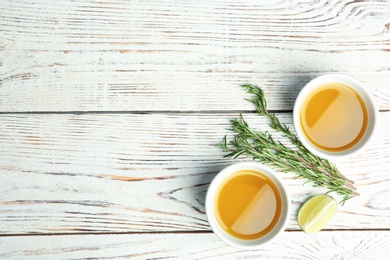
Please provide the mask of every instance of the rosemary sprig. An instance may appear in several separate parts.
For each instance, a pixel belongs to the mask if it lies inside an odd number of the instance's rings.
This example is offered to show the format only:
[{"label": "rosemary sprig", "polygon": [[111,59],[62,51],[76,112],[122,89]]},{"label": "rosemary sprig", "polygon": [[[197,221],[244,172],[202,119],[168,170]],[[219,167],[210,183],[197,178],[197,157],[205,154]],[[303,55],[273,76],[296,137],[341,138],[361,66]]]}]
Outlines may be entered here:
[{"label": "rosemary sprig", "polygon": [[358,195],[352,181],[343,176],[339,171],[335,165],[327,160],[313,154],[305,148],[296,135],[292,133],[288,127],[280,122],[278,118],[267,110],[267,105],[264,93],[261,88],[253,85],[241,85],[247,92],[253,95],[254,98],[247,100],[254,104],[259,115],[268,117],[271,128],[280,132],[289,139],[296,149],[289,148],[279,141],[274,140],[270,133],[266,132],[252,130],[241,114],[239,119],[231,119],[232,127],[231,129],[235,134],[232,140],[228,141],[226,135],[220,145],[227,154],[223,157],[230,158],[236,158],[241,155],[245,155],[263,163],[273,166],[285,172],[291,172],[295,173],[297,177],[305,178],[313,183],[314,187],[323,187],[328,189],[328,193],[335,192],[343,197],[340,203],[344,204],[347,200]]}]

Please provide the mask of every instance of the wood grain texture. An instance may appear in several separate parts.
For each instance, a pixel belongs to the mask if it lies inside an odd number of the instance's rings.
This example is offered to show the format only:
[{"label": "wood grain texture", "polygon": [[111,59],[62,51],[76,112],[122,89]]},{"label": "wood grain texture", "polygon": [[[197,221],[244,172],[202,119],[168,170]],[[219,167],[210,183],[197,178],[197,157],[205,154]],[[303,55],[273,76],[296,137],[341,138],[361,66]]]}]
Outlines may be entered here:
[{"label": "wood grain texture", "polygon": [[274,242],[259,250],[239,250],[226,245],[211,233],[167,234],[138,234],[104,235],[53,236],[29,237],[0,237],[0,258],[5,259],[22,259],[26,258],[43,259],[116,259],[128,258],[135,259],[210,259],[245,259],[249,258],[272,259],[373,259],[381,260],[386,259],[390,252],[390,231],[379,232],[367,231],[344,231],[335,236],[333,232],[327,232],[323,231],[314,235],[308,235],[302,232],[285,232]]},{"label": "wood grain texture", "polygon": [[304,84],[314,77],[323,73],[338,72],[350,74],[365,83],[375,96],[381,109],[390,109],[390,1],[339,1],[335,0],[281,1],[195,1],[53,1],[49,0],[33,2],[25,0],[16,1],[6,0],[0,2],[0,112],[51,111],[187,111],[249,110],[253,107],[241,102],[244,93],[237,86],[244,83],[253,83],[263,86],[270,101],[270,109],[292,109],[295,97]]},{"label": "wood grain texture", "polygon": [[[168,258],[197,259],[201,258],[386,259],[390,252],[390,129],[390,8],[390,1],[331,0],[211,1],[147,1],[45,0],[39,1],[3,0],[0,4],[0,259],[40,258],[44,259],[97,258]],[[296,221],[298,209],[309,197],[326,191],[315,189],[290,174],[280,173],[291,193],[292,209],[287,230],[280,239],[263,250],[251,251],[237,250],[224,244],[210,230],[204,211],[204,199],[208,185],[217,172],[234,161],[222,159],[223,153],[215,145],[228,132],[229,120],[241,111],[252,125],[268,131],[267,122],[251,113],[253,106],[243,101],[244,92],[238,85],[245,83],[259,84],[265,90],[270,109],[279,111],[283,122],[291,126],[291,113],[280,113],[292,110],[295,98],[303,85],[316,76],[329,72],[348,74],[363,82],[373,94],[381,111],[379,136],[364,153],[336,164],[346,176],[355,181],[360,197],[350,200],[342,207],[324,231],[312,236],[301,233]]]},{"label": "wood grain texture", "polygon": [[[0,200],[0,234],[109,232],[180,231],[210,230],[204,212],[204,199],[208,185],[217,172],[233,161],[223,159],[222,151],[215,146],[227,132],[229,120],[238,114],[92,114],[78,115],[66,114],[0,115],[0,178],[2,182],[2,190]],[[338,164],[343,173],[355,182],[361,196],[353,199],[343,206],[327,228],[331,229],[390,229],[389,219],[390,215],[390,168],[390,133],[388,128],[381,128],[378,138],[364,153]],[[309,185],[302,186],[304,180],[293,180],[294,175],[280,173],[288,186],[291,194],[293,207],[288,228],[292,230],[299,229],[296,222],[296,214],[299,206],[312,195],[325,192],[320,189],[314,189]],[[257,128],[268,130],[267,121],[253,114],[244,114],[249,122]],[[291,114],[280,114],[283,122],[291,126]],[[389,122],[390,113],[384,112],[380,114],[380,122]]]}]

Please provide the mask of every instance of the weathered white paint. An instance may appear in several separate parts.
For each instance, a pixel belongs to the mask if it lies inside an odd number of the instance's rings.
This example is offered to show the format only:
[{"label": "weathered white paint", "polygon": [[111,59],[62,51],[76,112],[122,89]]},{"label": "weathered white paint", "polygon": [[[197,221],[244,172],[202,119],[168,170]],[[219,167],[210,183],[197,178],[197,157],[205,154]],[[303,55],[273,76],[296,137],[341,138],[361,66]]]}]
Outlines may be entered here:
[{"label": "weathered white paint", "polygon": [[332,72],[347,73],[364,82],[377,98],[381,109],[390,109],[389,65],[390,55],[390,1],[373,2],[324,0],[300,1],[157,1],[41,1],[34,3],[23,1],[1,1],[0,48],[1,69],[0,111],[99,111],[248,110],[252,107],[242,102],[243,92],[238,86],[244,83],[253,83],[264,87],[270,102],[270,109],[292,109],[295,97],[304,84],[317,75]]},{"label": "weathered white paint", "polygon": [[[5,0],[0,4],[0,258],[107,258],[120,257],[149,258],[168,257],[189,258],[242,257],[301,258],[384,259],[389,255],[390,179],[390,133],[389,129],[390,89],[390,1],[323,0],[219,1],[54,1]],[[337,164],[343,173],[354,181],[361,196],[348,201],[338,212],[325,231],[310,237],[299,231],[296,221],[298,207],[310,196],[325,191],[303,184],[303,180],[294,180],[293,175],[280,173],[290,190],[293,207],[287,233],[267,249],[256,251],[242,251],[226,246],[211,233],[205,216],[203,203],[208,184],[217,172],[233,161],[222,159],[223,154],[215,145],[227,131],[229,120],[240,112],[254,110],[251,105],[243,101],[244,92],[238,85],[252,82],[264,87],[270,110],[292,110],[295,97],[302,86],[315,76],[329,72],[346,73],[362,81],[374,95],[382,112],[380,118],[381,129],[377,139],[364,153]],[[251,124],[266,129],[266,121],[252,114],[244,114]],[[291,125],[291,114],[280,113],[283,122]],[[57,111],[86,111],[86,114],[68,113],[62,114]],[[33,111],[43,112],[38,114],[24,113]]]},{"label": "weathered white paint", "polygon": [[333,232],[323,231],[314,235],[308,235],[302,232],[284,232],[279,239],[259,250],[239,250],[225,244],[212,233],[154,234],[114,234],[106,235],[46,236],[34,237],[34,241],[29,237],[0,237],[0,258],[5,259],[20,259],[24,258],[45,259],[87,259],[106,258],[157,259],[163,258],[194,259],[244,259],[248,258],[267,259],[387,259],[390,252],[390,231],[351,231],[339,232],[336,237]]},{"label": "weathered white paint", "polygon": [[[41,114],[37,115],[0,115],[0,142],[2,148],[0,154],[0,176],[2,186],[0,230],[4,234],[10,233],[103,232],[143,231],[176,231],[209,230],[204,211],[204,196],[209,183],[215,174],[232,161],[223,159],[223,153],[216,145],[228,131],[229,121],[235,114],[149,114],[145,115],[123,114],[98,114],[78,115],[64,114],[54,115]],[[389,228],[390,206],[388,198],[390,193],[389,176],[389,146],[382,143],[390,143],[389,130],[382,128],[381,139],[373,143],[365,153],[339,164],[340,169],[349,178],[355,181],[360,196],[347,202],[327,228],[331,229],[376,228]],[[302,187],[303,181],[293,180],[294,175],[280,173],[287,183],[292,196],[293,208],[289,229],[299,229],[296,222],[297,207],[310,196],[324,191],[306,185]],[[253,114],[244,114],[251,124],[267,131],[267,121]],[[390,121],[390,113],[381,113],[380,122]],[[281,114],[282,121],[291,124],[291,114]]]}]

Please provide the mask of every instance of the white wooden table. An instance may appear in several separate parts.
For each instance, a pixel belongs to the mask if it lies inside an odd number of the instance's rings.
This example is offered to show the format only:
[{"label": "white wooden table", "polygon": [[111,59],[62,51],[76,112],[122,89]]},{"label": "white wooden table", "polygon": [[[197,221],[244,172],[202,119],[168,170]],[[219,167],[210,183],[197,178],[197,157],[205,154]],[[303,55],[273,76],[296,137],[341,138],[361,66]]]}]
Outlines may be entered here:
[{"label": "white wooden table", "polygon": [[[0,3],[0,258],[121,258],[223,258],[358,259],[389,259],[390,249],[390,1],[317,0],[195,1],[51,1],[5,0]],[[314,235],[304,234],[297,225],[297,211],[305,200],[324,191],[294,179],[294,175],[280,172],[292,196],[292,211],[286,232],[276,242],[256,251],[237,250],[224,244],[211,231],[205,216],[204,199],[208,185],[217,172],[234,161],[223,159],[224,154],[216,145],[228,131],[229,120],[241,113],[255,126],[261,129],[267,128],[267,121],[255,115],[253,106],[244,101],[245,93],[238,85],[245,83],[257,84],[264,89],[270,108],[286,123],[291,125],[294,100],[305,83],[316,76],[329,72],[346,73],[365,83],[375,97],[380,110],[380,128],[378,137],[362,154],[336,164],[346,176],[355,181],[360,196],[347,202],[338,212],[326,229]]]}]

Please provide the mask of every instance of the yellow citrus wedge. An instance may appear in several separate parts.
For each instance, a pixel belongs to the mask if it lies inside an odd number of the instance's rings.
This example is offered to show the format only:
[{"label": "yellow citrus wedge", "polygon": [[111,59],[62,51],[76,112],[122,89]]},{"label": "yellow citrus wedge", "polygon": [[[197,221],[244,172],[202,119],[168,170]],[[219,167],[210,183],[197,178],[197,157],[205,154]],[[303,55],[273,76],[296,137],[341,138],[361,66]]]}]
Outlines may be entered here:
[{"label": "yellow citrus wedge", "polygon": [[327,195],[317,195],[308,200],[301,208],[298,214],[298,222],[303,231],[309,234],[315,233],[321,230],[325,226],[326,226],[333,217],[337,210],[337,203],[335,199]]}]

